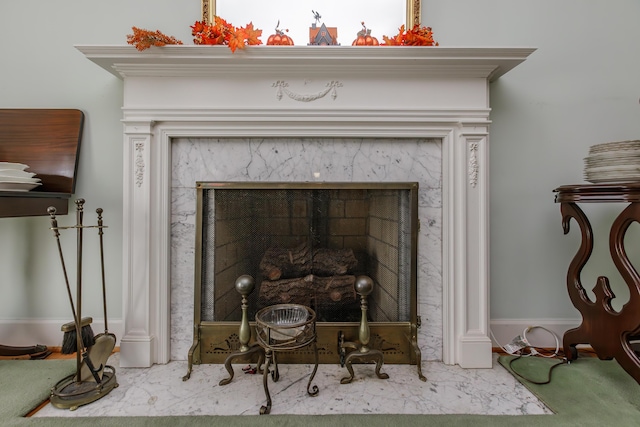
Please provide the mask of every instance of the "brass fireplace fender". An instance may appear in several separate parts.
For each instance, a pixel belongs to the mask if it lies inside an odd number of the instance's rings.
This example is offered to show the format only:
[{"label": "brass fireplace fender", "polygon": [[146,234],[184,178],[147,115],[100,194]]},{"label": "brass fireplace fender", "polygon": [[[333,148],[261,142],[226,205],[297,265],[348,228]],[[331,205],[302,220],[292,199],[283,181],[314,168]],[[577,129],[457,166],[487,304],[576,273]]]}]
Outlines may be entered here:
[{"label": "brass fireplace fender", "polygon": [[[183,380],[189,379],[194,365],[205,364],[223,364],[230,354],[240,349],[240,342],[238,334],[241,322],[202,322],[194,327],[194,341],[188,353],[188,370]],[[371,347],[381,351],[387,364],[404,364],[417,365],[419,379],[424,379],[421,368],[421,352],[417,343],[417,334],[418,324],[409,322],[370,322],[371,338]],[[323,322],[322,328],[317,329],[317,341],[319,364],[340,364],[340,346],[341,336],[344,341],[357,341],[360,324],[356,322]],[[313,363],[314,354],[309,350],[304,348],[296,351],[286,352],[279,355],[279,363]],[[247,363],[256,363],[255,355],[249,353]],[[250,322],[251,328],[251,336],[255,337],[255,322]],[[249,345],[254,344],[256,339],[252,339]]]}]

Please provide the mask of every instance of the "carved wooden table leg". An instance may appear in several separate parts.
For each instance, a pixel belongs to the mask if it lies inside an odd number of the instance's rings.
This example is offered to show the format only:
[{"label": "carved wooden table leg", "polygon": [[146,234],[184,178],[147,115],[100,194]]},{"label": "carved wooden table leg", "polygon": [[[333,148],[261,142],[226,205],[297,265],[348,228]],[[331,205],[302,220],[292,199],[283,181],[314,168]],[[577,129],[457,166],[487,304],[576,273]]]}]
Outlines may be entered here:
[{"label": "carved wooden table leg", "polygon": [[[567,276],[567,287],[569,296],[574,306],[580,310],[580,307],[586,304],[592,304],[581,283],[580,274],[589,259],[593,249],[593,234],[591,226],[587,218],[581,209],[574,203],[562,203],[561,207],[563,231],[565,235],[570,231],[569,220],[574,217],[580,228],[582,236],[580,248],[570,264]],[[589,337],[587,332],[583,329],[584,321],[584,314],[583,317],[583,324],[576,328],[566,331],[563,337],[563,344],[565,356],[569,360],[574,360],[577,356],[576,344],[589,342]]]},{"label": "carved wooden table leg", "polygon": [[[571,301],[582,315],[582,323],[576,328],[567,331],[563,338],[563,345],[566,357],[571,361],[577,357],[576,344],[590,344],[600,359],[605,360],[614,359],[640,384],[640,359],[629,342],[640,337],[640,277],[628,258],[624,246],[624,239],[630,225],[635,222],[640,222],[640,203],[628,195],[631,190],[623,186],[617,191],[608,191],[605,198],[602,194],[602,189],[615,190],[605,186],[589,186],[579,187],[573,186],[569,199],[562,200],[561,207],[563,229],[566,235],[569,231],[569,225],[571,218],[575,219],[581,230],[582,238],[580,247],[570,264],[567,275],[567,287]],[[604,276],[598,277],[594,289],[595,301],[591,300],[581,283],[580,274],[593,251],[593,233],[589,220],[577,204],[572,201],[575,197],[576,201],[612,201],[631,202],[617,217],[611,227],[609,242],[611,257],[630,291],[629,301],[617,312],[610,303],[616,297],[611,289],[608,278]],[[575,195],[584,190],[581,198]]]}]

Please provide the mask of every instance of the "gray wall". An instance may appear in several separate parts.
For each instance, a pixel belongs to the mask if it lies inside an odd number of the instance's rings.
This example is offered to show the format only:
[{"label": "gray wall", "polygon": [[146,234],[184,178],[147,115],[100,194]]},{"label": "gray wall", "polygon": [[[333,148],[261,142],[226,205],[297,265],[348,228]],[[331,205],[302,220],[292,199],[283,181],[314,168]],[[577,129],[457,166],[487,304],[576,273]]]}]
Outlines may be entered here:
[{"label": "gray wall", "polygon": [[[592,144],[630,139],[640,139],[640,42],[631,29],[634,21],[640,16],[640,2],[632,0],[590,1],[569,0],[557,1],[490,0],[427,1],[426,21],[433,24],[438,38],[446,45],[533,46],[539,48],[529,59],[492,85],[491,188],[491,319],[559,319],[580,317],[566,296],[565,280],[568,263],[577,250],[579,231],[574,221],[571,235],[563,236],[559,206],[553,203],[553,189],[560,185],[583,183],[583,160]],[[584,208],[591,217],[597,241],[593,261],[584,271],[583,282],[589,291],[600,274],[609,274],[621,300],[628,293],[608,258],[608,226],[621,207],[591,205]]]},{"label": "gray wall", "polygon": [[[590,144],[640,138],[640,47],[635,29],[640,12],[638,0],[423,0],[423,25],[433,26],[435,38],[444,46],[526,46],[539,48],[528,60],[492,84],[491,197],[491,318],[496,327],[514,326],[504,336],[526,324],[574,325],[579,315],[569,302],[565,287],[566,268],[578,245],[577,228],[563,237],[558,206],[554,204],[552,190],[559,185],[583,183],[582,166]],[[95,207],[104,207],[106,225],[106,255],[110,319],[117,323],[122,317],[121,257],[122,205],[122,128],[121,124],[122,82],[89,61],[72,46],[79,44],[124,44],[132,26],[162,31],[192,44],[189,26],[200,17],[200,0],[99,0],[33,1],[3,0],[0,4],[0,61],[0,108],[77,108],[85,111],[86,117],[76,196],[86,198],[86,222],[93,221]],[[0,219],[0,344],[18,345],[26,340],[1,325],[49,323],[58,327],[71,317],[56,246],[46,217]],[[585,287],[591,289],[598,274],[610,275],[622,301],[626,291],[607,256],[607,226],[617,211],[617,206],[589,206],[597,238],[602,240],[584,274]],[[86,237],[84,312],[102,318],[99,278],[91,274],[99,267],[96,238]],[[63,242],[70,263],[76,254],[72,236]],[[59,218],[62,225],[72,224],[73,216]],[[45,344],[58,345],[58,336]]]}]

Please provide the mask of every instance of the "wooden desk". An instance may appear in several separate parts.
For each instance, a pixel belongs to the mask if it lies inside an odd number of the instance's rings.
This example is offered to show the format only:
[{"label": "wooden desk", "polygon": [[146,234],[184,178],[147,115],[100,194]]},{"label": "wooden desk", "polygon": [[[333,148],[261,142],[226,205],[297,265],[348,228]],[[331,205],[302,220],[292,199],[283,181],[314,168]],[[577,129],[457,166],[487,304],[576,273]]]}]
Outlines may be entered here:
[{"label": "wooden desk", "polygon": [[0,191],[0,218],[24,216],[48,215],[45,209],[49,206],[56,207],[58,215],[68,214],[68,200],[75,191],[76,177],[84,119],[83,111],[75,109],[0,109],[0,161],[20,163],[28,165],[28,171],[35,172],[43,185],[29,192],[16,192]]},{"label": "wooden desk", "polygon": [[66,193],[48,193],[36,191],[32,191],[25,193],[18,192],[0,191],[0,218],[20,217],[29,216],[40,216],[47,215],[47,208],[51,206],[55,207],[58,214],[64,215],[68,213],[68,201],[71,195]]},{"label": "wooden desk", "polygon": [[[28,171],[33,172],[41,179],[42,185],[36,190],[24,192],[0,191],[0,218],[48,215],[47,210],[49,206],[55,207],[58,215],[68,214],[68,200],[75,191],[76,176],[84,119],[83,111],[75,109],[0,109],[0,161],[25,164],[29,166]],[[12,357],[19,355],[45,355],[47,347],[38,345],[31,347],[12,347],[0,345],[0,356]]]},{"label": "wooden desk", "polygon": [[[605,360],[614,359],[640,384],[640,360],[630,341],[640,340],[640,276],[627,257],[624,245],[624,237],[630,225],[635,222],[640,222],[640,183],[626,184],[568,185],[556,188],[555,202],[560,204],[564,234],[568,233],[571,218],[575,219],[580,228],[582,236],[581,245],[570,264],[567,275],[567,288],[572,303],[582,314],[582,323],[576,328],[566,331],[563,337],[563,345],[565,354],[570,361],[577,357],[576,344],[590,344],[600,359]],[[612,259],[630,291],[629,301],[617,312],[610,303],[615,296],[611,290],[608,277],[599,276],[594,287],[595,301],[590,299],[581,283],[580,274],[590,257],[593,247],[593,233],[589,220],[578,205],[580,203],[624,203],[628,204],[613,222],[610,232],[609,245]]]}]

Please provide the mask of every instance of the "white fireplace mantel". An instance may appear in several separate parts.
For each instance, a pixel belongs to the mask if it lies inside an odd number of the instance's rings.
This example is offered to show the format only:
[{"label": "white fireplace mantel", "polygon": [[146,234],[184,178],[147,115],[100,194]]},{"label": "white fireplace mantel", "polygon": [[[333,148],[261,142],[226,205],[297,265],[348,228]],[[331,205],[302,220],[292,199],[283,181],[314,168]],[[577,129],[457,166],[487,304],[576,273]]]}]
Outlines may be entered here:
[{"label": "white fireplace mantel", "polygon": [[[489,337],[489,127],[490,121],[489,84],[525,60],[535,48],[359,47],[256,46],[232,52],[225,46],[184,46],[153,48],[140,52],[131,46],[76,46],[86,57],[124,81],[124,151],[123,292],[124,334],[120,341],[122,367],[145,367],[170,361],[170,349],[171,143],[174,138],[269,137],[372,138],[437,138],[442,141],[442,196],[441,313],[441,353],[443,362],[469,368],[491,368],[491,341]],[[430,284],[419,282],[419,295]]]}]

